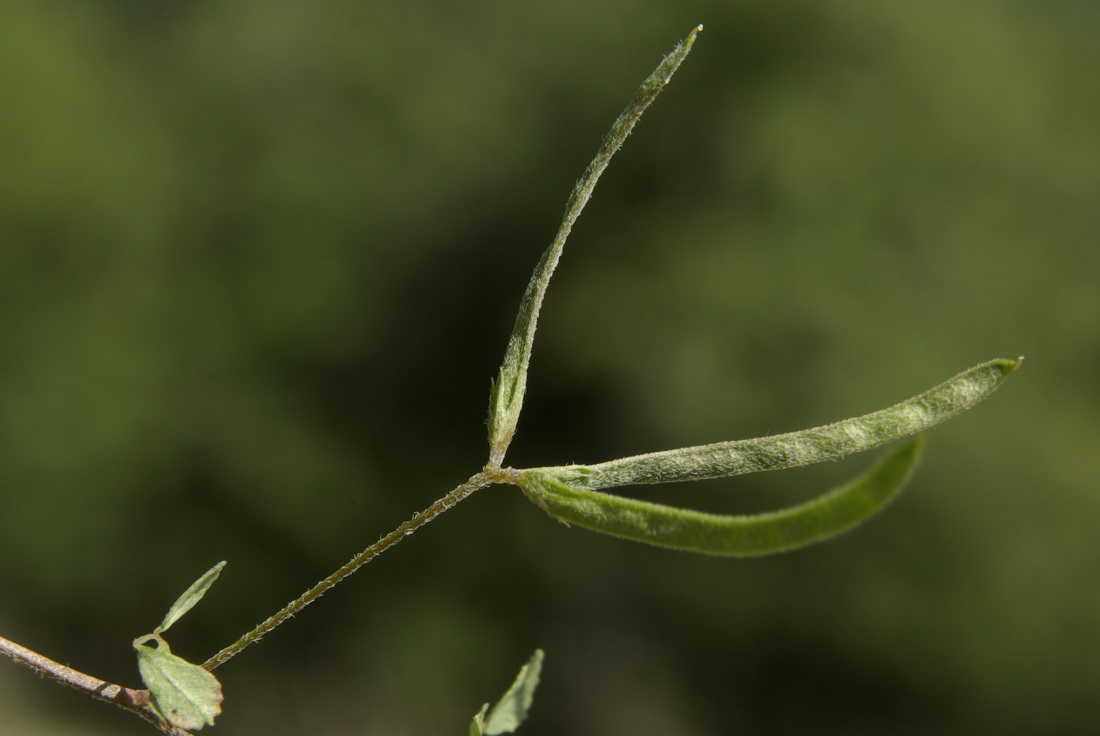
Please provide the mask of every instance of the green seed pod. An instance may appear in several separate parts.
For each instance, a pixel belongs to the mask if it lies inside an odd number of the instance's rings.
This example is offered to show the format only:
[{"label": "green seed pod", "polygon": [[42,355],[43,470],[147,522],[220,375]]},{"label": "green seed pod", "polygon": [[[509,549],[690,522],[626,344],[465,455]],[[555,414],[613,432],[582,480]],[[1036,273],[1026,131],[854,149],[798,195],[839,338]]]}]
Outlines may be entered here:
[{"label": "green seed pod", "polygon": [[535,503],[560,521],[606,534],[664,547],[716,555],[758,556],[791,550],[841,534],[875,514],[899,493],[909,478],[919,457],[924,437],[918,436],[903,443],[864,475],[809,502],[771,513],[746,516],[728,516],[705,513],[631,499],[567,485],[539,470],[521,471],[518,482],[521,488]]}]

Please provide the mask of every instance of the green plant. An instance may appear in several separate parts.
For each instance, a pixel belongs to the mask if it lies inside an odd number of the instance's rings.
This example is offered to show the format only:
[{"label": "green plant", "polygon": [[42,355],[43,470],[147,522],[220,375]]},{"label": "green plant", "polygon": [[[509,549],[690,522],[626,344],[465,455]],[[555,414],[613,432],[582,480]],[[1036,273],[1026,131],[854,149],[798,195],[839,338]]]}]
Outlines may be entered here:
[{"label": "green plant", "polygon": [[[920,432],[969,408],[989,395],[1020,364],[1020,360],[992,360],[963,372],[928,391],[877,412],[798,432],[639,455],[597,464],[514,469],[503,464],[519,422],[538,316],[551,278],[571,230],[609,162],[691,50],[701,25],[673,50],[647,79],[604,138],[602,145],[570,195],[561,227],[537,266],[523,298],[498,377],[491,385],[489,413],[489,459],[480,471],[358,555],[295,600],[199,666],[173,655],[162,634],[204,596],[226,563],[219,563],[183,593],[154,631],[133,641],[146,690],[128,689],[82,674],[2,638],[0,651],[45,676],[132,711],[167,733],[179,736],[213,723],[222,705],[221,687],[212,671],[301,610],[371,560],[476,491],[492,484],[513,484],[546,513],[564,523],[649,544],[716,555],[743,556],[773,554],[839,535],[872,516],[900,492],[916,465],[923,442]],[[908,437],[863,475],[811,501],[772,513],[749,516],[724,516],[661,505],[604,493],[605,489],[633,485],[716,478],[745,473],[794,467],[837,458]],[[527,714],[543,656],[538,650],[497,707],[476,715],[470,733],[503,733],[512,731]]]}]

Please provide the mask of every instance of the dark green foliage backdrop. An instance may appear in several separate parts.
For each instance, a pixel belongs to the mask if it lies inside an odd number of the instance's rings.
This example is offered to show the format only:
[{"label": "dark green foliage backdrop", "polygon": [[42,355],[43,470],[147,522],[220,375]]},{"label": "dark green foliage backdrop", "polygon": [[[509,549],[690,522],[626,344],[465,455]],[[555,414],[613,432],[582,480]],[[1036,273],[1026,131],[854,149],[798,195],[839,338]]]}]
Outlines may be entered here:
[{"label": "dark green foliage backdrop", "polygon": [[[152,629],[180,590],[218,559],[230,560],[220,583],[171,635],[174,651],[201,661],[483,464],[486,397],[526,278],[556,227],[567,192],[636,84],[695,22],[708,26],[690,59],[610,170],[578,227],[548,298],[512,465],[559,464],[800,428],[883,407],[987,358],[1026,354],[1030,360],[989,403],[933,432],[913,487],[883,518],[836,543],[749,563],[676,555],[561,527],[507,488],[484,490],[219,671],[228,696],[217,734],[460,734],[481,702],[497,695],[536,645],[548,650],[544,683],[525,734],[1094,734],[1100,657],[1098,382],[1100,355],[1100,107],[1098,6],[1090,2],[657,2],[212,2],[17,2],[0,10],[0,634],[106,679],[138,684],[129,640]],[[145,724],[0,663],[0,732],[34,736],[150,733]],[[838,465],[643,494],[732,513],[801,498],[867,466],[860,457]]]}]

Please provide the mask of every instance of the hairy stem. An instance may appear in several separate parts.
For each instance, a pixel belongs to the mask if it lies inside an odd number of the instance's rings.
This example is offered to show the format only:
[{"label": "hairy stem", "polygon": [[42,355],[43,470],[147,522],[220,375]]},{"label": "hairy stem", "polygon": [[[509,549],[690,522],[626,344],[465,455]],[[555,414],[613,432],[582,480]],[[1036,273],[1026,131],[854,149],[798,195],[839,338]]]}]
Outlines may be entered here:
[{"label": "hairy stem", "polygon": [[367,563],[470,495],[475,491],[496,482],[506,482],[506,472],[497,467],[488,466],[465,482],[355,556],[351,560],[239,639],[210,658],[201,666],[210,671],[228,660],[297,613]]}]

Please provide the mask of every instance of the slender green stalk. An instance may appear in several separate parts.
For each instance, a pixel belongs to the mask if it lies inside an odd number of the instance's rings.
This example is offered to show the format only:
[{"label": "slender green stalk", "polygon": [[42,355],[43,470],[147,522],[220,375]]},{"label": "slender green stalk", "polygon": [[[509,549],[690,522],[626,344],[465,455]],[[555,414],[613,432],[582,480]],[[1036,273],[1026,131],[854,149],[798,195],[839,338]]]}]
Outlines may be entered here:
[{"label": "slender green stalk", "polygon": [[505,474],[500,470],[487,469],[475,475],[358,554],[347,563],[236,641],[219,652],[203,663],[202,667],[210,671],[226,662],[241,651],[293,616],[364,565],[476,491],[493,483],[505,481]]},{"label": "slender green stalk", "polygon": [[526,377],[538,314],[550,279],[572,227],[587,203],[600,177],[643,113],[655,99],[687,56],[702,26],[697,26],[661,63],[642,85],[631,102],[614,123],[604,138],[599,151],[575,186],[567,203],[565,216],[553,243],[543,255],[526,290],[498,379],[493,383],[489,419],[490,457],[485,469],[354,557],[346,564],[232,644],[216,654],[202,665],[206,670],[212,670],[232,657],[298,612],[364,565],[478,489],[497,482],[515,483],[516,472],[501,468],[505,453],[515,431],[525,392]]}]

